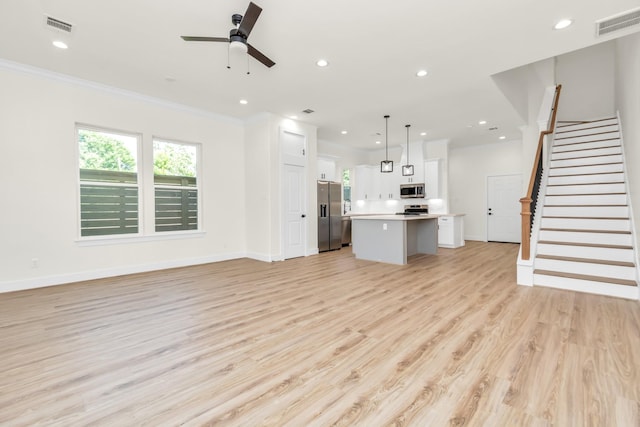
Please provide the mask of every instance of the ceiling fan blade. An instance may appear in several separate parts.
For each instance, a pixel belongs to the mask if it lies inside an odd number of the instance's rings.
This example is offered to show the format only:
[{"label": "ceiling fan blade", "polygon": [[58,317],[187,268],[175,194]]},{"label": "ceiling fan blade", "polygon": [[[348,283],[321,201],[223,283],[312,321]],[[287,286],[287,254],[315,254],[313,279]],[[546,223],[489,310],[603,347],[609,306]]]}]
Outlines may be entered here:
[{"label": "ceiling fan blade", "polygon": [[229,38],[219,37],[211,37],[189,36],[181,36],[182,39],[186,41],[194,41],[215,42],[230,42]]},{"label": "ceiling fan blade", "polygon": [[239,25],[238,31],[246,37],[248,37],[258,18],[262,11],[262,9],[251,1]]},{"label": "ceiling fan blade", "polygon": [[270,59],[255,48],[249,44],[247,44],[248,48],[248,54],[266,66],[270,68],[275,65],[275,62]]}]

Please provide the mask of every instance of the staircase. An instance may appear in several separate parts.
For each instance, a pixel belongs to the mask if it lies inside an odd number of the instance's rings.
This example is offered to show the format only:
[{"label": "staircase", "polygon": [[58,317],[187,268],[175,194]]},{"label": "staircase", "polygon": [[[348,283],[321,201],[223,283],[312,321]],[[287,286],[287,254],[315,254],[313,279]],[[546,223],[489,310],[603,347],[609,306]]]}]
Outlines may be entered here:
[{"label": "staircase", "polygon": [[630,215],[626,190],[622,150],[618,123],[616,118],[585,122],[561,123],[557,126],[553,145],[546,189],[543,202],[534,268],[533,284],[634,299],[638,299],[637,273]]}]

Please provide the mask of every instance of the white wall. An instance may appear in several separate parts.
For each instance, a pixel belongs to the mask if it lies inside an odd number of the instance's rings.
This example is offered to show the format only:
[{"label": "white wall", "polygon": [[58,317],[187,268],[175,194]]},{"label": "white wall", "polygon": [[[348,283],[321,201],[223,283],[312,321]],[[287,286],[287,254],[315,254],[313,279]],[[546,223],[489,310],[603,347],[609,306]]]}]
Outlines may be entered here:
[{"label": "white wall", "polygon": [[[244,164],[237,161],[244,158],[244,131],[242,123],[220,116],[208,114],[124,92],[23,67],[9,67],[0,65],[0,144],[3,150],[0,177],[4,184],[0,192],[1,207],[0,212],[0,290],[17,289],[223,259],[241,257],[245,251],[245,231]],[[79,243],[77,146],[75,128],[77,122],[143,134],[143,144],[150,145],[152,135],[202,144],[201,198],[203,234],[169,240],[145,239],[130,239],[120,243],[85,246]],[[32,266],[32,258],[38,258],[38,268]]]},{"label": "white wall", "polygon": [[282,237],[283,210],[282,201],[282,162],[280,146],[280,134],[281,130],[304,136],[306,145],[306,157],[307,229],[306,255],[317,253],[317,196],[316,192],[317,150],[317,127],[271,114],[265,113],[249,119],[246,124],[246,198],[247,210],[246,214],[247,246],[248,256],[259,260],[268,261],[282,260],[284,256]]},{"label": "white wall", "polygon": [[487,176],[522,174],[522,141],[507,141],[498,143],[456,148],[452,147],[449,151],[449,196],[450,209],[452,213],[466,213],[464,219],[465,239],[485,241],[487,236]]},{"label": "white wall", "polygon": [[603,43],[559,56],[556,60],[556,82],[563,85],[558,112],[558,120],[588,120],[615,116],[615,41]]},{"label": "white wall", "polygon": [[[640,169],[636,166],[640,164],[640,33],[635,34],[616,40],[616,103],[620,113],[623,133],[626,169],[628,180],[628,188],[630,192],[631,205],[635,227],[637,234],[640,223]],[[640,248],[640,240],[636,234],[636,248]]]}]

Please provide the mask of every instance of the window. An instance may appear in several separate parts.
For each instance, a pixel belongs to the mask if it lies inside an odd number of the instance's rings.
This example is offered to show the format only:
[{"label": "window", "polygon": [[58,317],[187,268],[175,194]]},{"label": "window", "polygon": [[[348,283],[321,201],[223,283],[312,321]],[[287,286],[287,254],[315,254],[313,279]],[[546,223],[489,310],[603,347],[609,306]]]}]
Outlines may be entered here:
[{"label": "window", "polygon": [[197,165],[197,145],[159,140],[155,139],[153,143],[155,206],[155,231],[160,232],[184,230],[198,230],[198,196]]},{"label": "window", "polygon": [[342,175],[343,193],[344,207],[343,212],[346,213],[351,210],[351,181],[350,183],[351,169],[344,169]]},{"label": "window", "polygon": [[94,236],[134,234],[139,232],[139,187],[137,154],[140,140],[138,136],[90,128],[77,127],[77,135],[79,156],[81,236]]}]

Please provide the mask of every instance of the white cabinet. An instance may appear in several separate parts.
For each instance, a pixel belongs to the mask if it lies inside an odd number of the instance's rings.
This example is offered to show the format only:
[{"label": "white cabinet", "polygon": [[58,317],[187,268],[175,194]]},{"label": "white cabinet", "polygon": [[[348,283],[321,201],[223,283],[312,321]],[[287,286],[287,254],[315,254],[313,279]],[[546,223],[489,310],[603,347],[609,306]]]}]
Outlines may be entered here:
[{"label": "white cabinet", "polygon": [[337,179],[336,174],[336,162],[333,160],[319,157],[317,161],[317,168],[318,172],[317,179],[321,180],[332,181],[341,181],[341,179]]},{"label": "white cabinet", "polygon": [[437,199],[441,198],[441,187],[440,173],[441,166],[440,159],[435,159],[431,160],[427,160],[424,164],[425,186],[425,198],[430,199]]},{"label": "white cabinet", "polygon": [[439,217],[438,218],[438,246],[448,248],[457,248],[465,245],[464,236],[464,228],[463,215],[444,215]]},{"label": "white cabinet", "polygon": [[380,166],[362,165],[356,166],[354,170],[355,177],[353,185],[353,200],[366,200],[370,201],[381,200],[389,200],[400,199],[399,189],[400,185],[400,172],[394,163],[394,171],[390,173],[384,173],[380,172]]},{"label": "white cabinet", "polygon": [[400,173],[395,164],[393,172],[387,173],[380,173],[379,198],[381,200],[391,200],[400,198],[399,191],[399,179]]},{"label": "white cabinet", "polygon": [[372,192],[372,180],[373,170],[371,166],[367,165],[359,165],[354,168],[354,179],[352,185],[352,200],[378,200],[378,194]]}]

